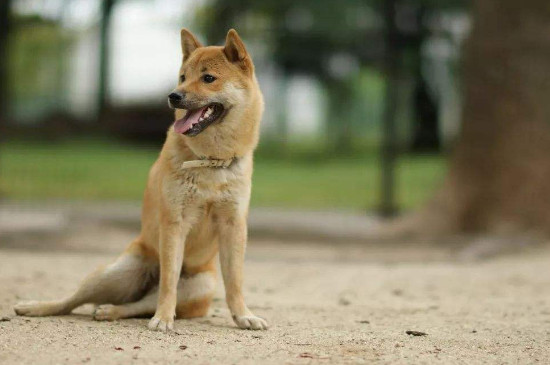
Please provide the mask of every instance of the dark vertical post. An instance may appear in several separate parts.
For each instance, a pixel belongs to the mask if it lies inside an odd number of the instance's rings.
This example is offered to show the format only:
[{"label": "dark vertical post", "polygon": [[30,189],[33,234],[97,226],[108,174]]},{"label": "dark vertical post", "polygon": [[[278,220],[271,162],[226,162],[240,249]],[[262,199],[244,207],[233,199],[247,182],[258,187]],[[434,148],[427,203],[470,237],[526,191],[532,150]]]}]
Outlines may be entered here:
[{"label": "dark vertical post", "polygon": [[413,111],[414,109],[411,152],[422,153],[440,152],[439,119],[439,105],[430,92],[428,88],[428,83],[424,76],[423,69],[422,47],[429,35],[424,19],[426,18],[429,11],[426,6],[416,6],[415,15],[417,27],[409,36],[407,45],[411,50],[413,74],[415,86],[413,93]]},{"label": "dark vertical post", "polygon": [[8,70],[7,70],[9,62],[8,53],[8,35],[10,28],[9,23],[10,19],[10,5],[11,1],[5,0],[0,2],[0,139],[3,134],[3,129],[7,119],[8,97]]},{"label": "dark vertical post", "polygon": [[385,97],[385,103],[383,119],[383,132],[381,150],[381,199],[379,207],[379,213],[386,217],[394,215],[397,211],[395,203],[395,176],[396,154],[396,144],[395,121],[397,102],[397,81],[399,70],[399,36],[395,20],[396,4],[396,0],[385,0],[384,5],[385,33],[385,55],[384,59],[386,84]]},{"label": "dark vertical post", "polygon": [[[8,97],[9,90],[8,89],[8,66],[9,62],[8,49],[8,36],[10,29],[10,8],[11,0],[0,1],[0,144],[4,136],[8,116],[7,109],[9,104]],[[1,170],[0,172],[0,178],[2,175]]]},{"label": "dark vertical post", "polygon": [[99,71],[98,100],[98,114],[100,118],[103,115],[108,105],[109,100],[108,89],[109,65],[109,48],[110,28],[112,9],[116,0],[102,0],[101,10],[99,56],[100,57],[99,64]]}]

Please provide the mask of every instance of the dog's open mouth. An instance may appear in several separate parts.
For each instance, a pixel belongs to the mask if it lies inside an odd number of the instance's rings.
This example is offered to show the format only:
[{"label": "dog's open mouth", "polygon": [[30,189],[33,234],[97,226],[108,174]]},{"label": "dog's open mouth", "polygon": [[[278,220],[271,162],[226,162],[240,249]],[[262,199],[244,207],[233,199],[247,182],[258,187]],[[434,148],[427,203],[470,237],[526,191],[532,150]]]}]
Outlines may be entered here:
[{"label": "dog's open mouth", "polygon": [[204,106],[204,107],[192,110],[188,110],[186,114],[183,118],[176,120],[174,127],[175,132],[189,136],[196,136],[204,130],[215,121],[221,117],[224,111],[224,107],[221,104],[215,103]]}]

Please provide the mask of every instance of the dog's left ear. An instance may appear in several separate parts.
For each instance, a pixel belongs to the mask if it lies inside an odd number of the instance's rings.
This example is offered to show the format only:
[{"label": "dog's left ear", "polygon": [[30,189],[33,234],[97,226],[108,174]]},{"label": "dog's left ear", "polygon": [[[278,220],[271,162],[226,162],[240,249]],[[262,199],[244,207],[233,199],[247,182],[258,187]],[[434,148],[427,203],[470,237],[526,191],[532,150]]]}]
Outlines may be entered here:
[{"label": "dog's left ear", "polygon": [[182,29],[181,30],[181,43],[183,55],[183,61],[187,60],[193,51],[203,46],[190,31],[184,28]]},{"label": "dog's left ear", "polygon": [[226,57],[230,62],[237,64],[245,71],[253,71],[253,65],[251,61],[250,57],[241,39],[238,34],[234,29],[230,29],[227,34],[226,38],[226,42],[223,50]]}]

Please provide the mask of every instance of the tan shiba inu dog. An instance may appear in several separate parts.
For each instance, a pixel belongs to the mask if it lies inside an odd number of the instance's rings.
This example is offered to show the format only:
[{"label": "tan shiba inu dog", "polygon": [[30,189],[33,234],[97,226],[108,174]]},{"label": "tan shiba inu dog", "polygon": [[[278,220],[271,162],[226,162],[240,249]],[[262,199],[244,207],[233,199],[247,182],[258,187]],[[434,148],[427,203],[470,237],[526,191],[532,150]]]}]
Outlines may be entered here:
[{"label": "tan shiba inu dog", "polygon": [[175,109],[176,121],[168,131],[166,141],[158,159],[151,168],[144,196],[141,233],[115,262],[100,268],[86,278],[74,295],[58,301],[20,303],[15,306],[16,314],[28,316],[50,316],[70,313],[74,308],[86,303],[99,304],[94,313],[95,320],[114,320],[122,318],[154,315],[149,323],[149,329],[164,331],[173,329],[174,317],[187,318],[203,316],[207,313],[215,289],[215,257],[218,251],[226,293],[226,299],[234,321],[240,328],[258,330],[267,328],[267,321],[254,315],[246,306],[242,292],[242,274],[247,234],[247,216],[251,189],[252,157],[259,135],[259,126],[263,111],[263,98],[256,79],[252,61],[236,31],[228,31],[225,45],[203,47],[189,31],[182,29],[181,34],[183,56],[178,85],[169,96],[169,105]]}]

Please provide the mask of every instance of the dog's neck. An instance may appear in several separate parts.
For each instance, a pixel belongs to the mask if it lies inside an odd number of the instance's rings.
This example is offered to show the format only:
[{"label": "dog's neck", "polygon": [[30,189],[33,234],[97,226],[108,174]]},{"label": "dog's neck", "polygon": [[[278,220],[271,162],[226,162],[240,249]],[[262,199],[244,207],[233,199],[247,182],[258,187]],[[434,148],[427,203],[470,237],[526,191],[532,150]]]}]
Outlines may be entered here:
[{"label": "dog's neck", "polygon": [[[235,161],[243,159],[252,161],[251,156],[252,156],[255,145],[247,149],[242,148],[236,149],[232,149],[227,146],[214,145],[217,147],[208,149],[204,147],[211,145],[204,142],[195,145],[192,140],[198,137],[185,137],[174,132],[171,126],[165,143],[161,153],[170,161],[174,168],[203,167],[225,167],[234,163]],[[189,165],[190,160],[194,162]],[[217,161],[215,163],[208,161]],[[211,164],[213,166],[206,166]]]},{"label": "dog's neck", "polygon": [[203,159],[187,161],[183,162],[180,167],[181,169],[202,168],[230,168],[234,164],[238,162],[239,158],[234,158],[232,159],[223,160],[211,159]]},{"label": "dog's neck", "polygon": [[195,137],[189,137],[180,135],[178,136],[195,155],[198,159],[212,159],[225,160],[244,156],[252,153],[257,144],[258,137],[256,136],[257,132],[252,130],[243,135],[238,136],[237,133],[242,133],[242,131],[238,132],[231,131],[229,134],[226,130],[210,128],[199,135]]}]

